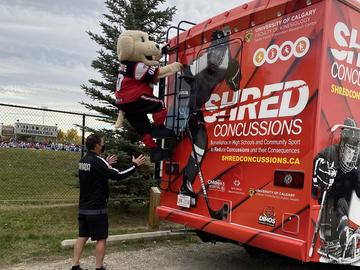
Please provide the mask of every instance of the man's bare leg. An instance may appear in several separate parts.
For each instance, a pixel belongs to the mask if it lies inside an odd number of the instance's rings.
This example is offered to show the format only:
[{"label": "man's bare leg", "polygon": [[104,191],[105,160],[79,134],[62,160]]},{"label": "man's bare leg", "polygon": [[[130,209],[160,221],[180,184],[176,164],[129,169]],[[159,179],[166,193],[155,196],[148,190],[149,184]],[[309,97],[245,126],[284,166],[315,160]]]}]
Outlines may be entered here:
[{"label": "man's bare leg", "polygon": [[73,264],[73,266],[75,266],[79,265],[80,258],[85,245],[87,240],[88,240],[88,237],[78,237],[74,246]]},{"label": "man's bare leg", "polygon": [[102,239],[104,240],[98,240],[96,244],[95,252],[96,262],[96,268],[101,268],[103,265],[104,258],[105,254],[106,246],[106,239]]}]

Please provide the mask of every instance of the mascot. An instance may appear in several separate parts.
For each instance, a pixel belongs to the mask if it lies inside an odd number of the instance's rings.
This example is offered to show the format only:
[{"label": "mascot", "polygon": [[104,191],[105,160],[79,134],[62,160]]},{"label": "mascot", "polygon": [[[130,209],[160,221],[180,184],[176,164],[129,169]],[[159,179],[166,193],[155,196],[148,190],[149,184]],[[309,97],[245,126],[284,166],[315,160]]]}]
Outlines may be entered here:
[{"label": "mascot", "polygon": [[[149,149],[151,163],[170,158],[170,152],[161,148],[155,143],[154,138],[166,138],[175,136],[173,131],[165,127],[164,123],[167,115],[167,111],[162,100],[154,96],[153,91],[153,85],[160,79],[174,74],[182,69],[182,65],[177,62],[162,67],[158,66],[161,55],[167,53],[167,46],[162,48],[154,42],[149,40],[148,34],[141,31],[131,30],[124,32],[119,36],[117,46],[117,52],[120,63],[119,73],[117,81],[116,92],[116,103],[119,109],[119,115],[115,127],[120,128],[123,117],[125,117],[141,137],[144,144]],[[151,124],[146,114],[152,114],[153,123]]]}]

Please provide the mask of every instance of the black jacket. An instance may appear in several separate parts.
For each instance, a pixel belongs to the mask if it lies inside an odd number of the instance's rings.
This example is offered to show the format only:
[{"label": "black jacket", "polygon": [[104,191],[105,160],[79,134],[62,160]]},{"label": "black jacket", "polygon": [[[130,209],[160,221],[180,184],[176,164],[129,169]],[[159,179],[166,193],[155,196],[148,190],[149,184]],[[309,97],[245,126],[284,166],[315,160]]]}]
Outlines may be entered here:
[{"label": "black jacket", "polygon": [[104,209],[107,207],[107,202],[109,195],[108,179],[116,180],[120,180],[125,178],[134,173],[136,166],[134,165],[127,169],[128,170],[120,171],[111,167],[106,160],[96,154],[95,152],[90,151],[79,161],[80,196],[79,203],[79,209],[89,210]]}]

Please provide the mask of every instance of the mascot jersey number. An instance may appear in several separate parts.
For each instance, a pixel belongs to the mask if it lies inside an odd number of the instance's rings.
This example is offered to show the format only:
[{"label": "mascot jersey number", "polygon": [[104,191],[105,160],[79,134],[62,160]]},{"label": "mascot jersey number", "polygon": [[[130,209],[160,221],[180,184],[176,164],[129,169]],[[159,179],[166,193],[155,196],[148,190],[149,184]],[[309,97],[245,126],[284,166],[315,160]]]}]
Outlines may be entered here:
[{"label": "mascot jersey number", "polygon": [[[158,79],[172,75],[181,70],[182,65],[176,62],[159,68],[159,61],[166,47],[161,49],[159,45],[154,42],[149,40],[148,34],[140,31],[130,30],[121,34],[118,39],[117,47],[117,51],[120,62],[120,66],[116,89],[116,103],[120,111],[117,126],[119,126],[122,113],[125,113],[125,117],[142,138],[143,142],[149,150],[150,154],[150,160],[154,162],[170,158],[170,153],[160,147],[155,143],[154,138],[164,138],[171,137],[175,135],[173,131],[166,128],[164,124],[167,113],[164,102],[153,95],[153,84],[157,83]],[[153,118],[153,122],[151,125],[147,115],[151,113]]]}]

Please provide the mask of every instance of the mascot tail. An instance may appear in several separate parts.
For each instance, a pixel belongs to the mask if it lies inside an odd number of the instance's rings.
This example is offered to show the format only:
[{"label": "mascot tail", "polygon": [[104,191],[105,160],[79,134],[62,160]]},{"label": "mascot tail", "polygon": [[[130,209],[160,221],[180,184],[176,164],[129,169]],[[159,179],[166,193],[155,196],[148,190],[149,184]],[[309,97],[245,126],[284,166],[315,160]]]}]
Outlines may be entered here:
[{"label": "mascot tail", "polygon": [[115,129],[118,129],[122,127],[124,118],[124,112],[121,110],[120,109],[118,115],[115,125]]}]

